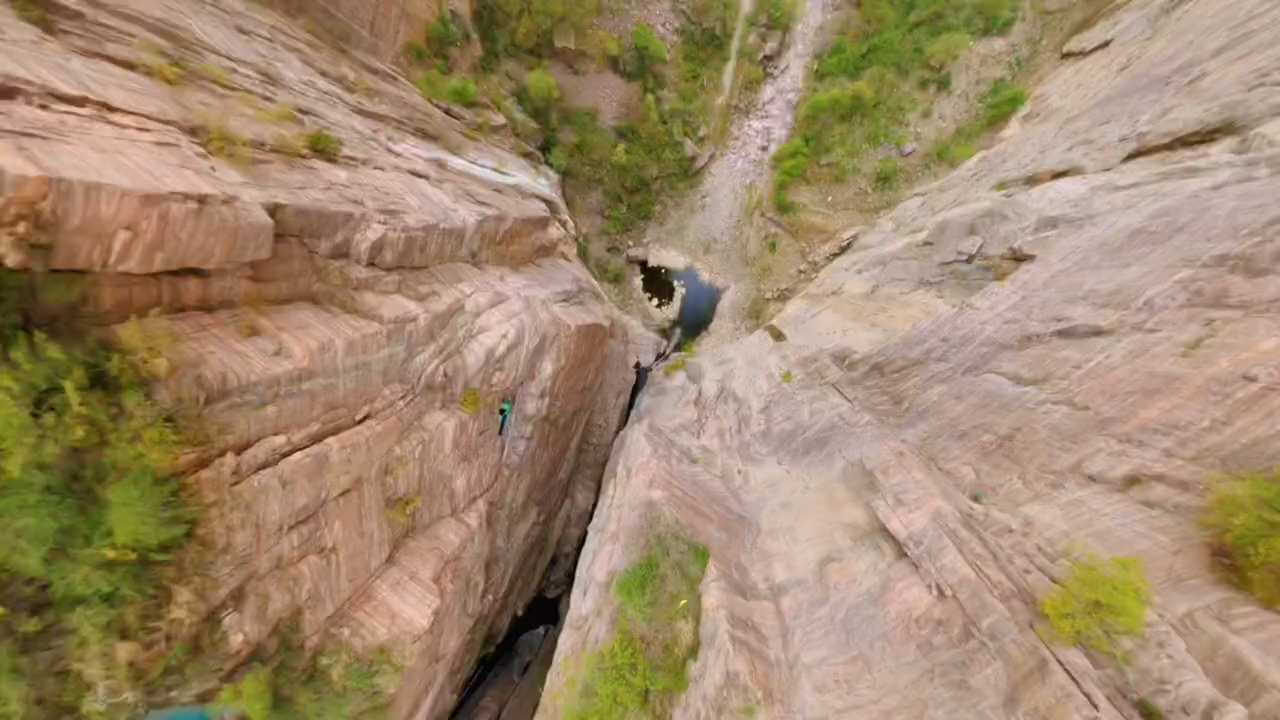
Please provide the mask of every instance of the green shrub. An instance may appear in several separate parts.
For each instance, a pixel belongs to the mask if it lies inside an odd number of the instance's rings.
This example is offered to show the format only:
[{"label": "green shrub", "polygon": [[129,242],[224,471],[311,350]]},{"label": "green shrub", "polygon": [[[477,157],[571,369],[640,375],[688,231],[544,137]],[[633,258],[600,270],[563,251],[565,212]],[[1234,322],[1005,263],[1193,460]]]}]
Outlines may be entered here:
[{"label": "green shrub", "polygon": [[[76,327],[52,327],[58,338],[35,328],[31,319],[41,314],[24,303],[42,293],[27,293],[28,286],[41,280],[0,271],[0,311],[7,321],[0,324],[0,488],[0,534],[6,539],[0,562],[0,717],[14,717],[7,709],[38,695],[48,716],[82,716],[81,700],[104,697],[108,681],[125,706],[108,708],[119,716],[130,715],[129,694],[118,692],[131,681],[130,672],[113,652],[119,642],[144,637],[143,627],[158,622],[160,575],[172,552],[184,542],[193,517],[169,472],[180,446],[172,420],[148,398],[145,364],[157,358],[129,358],[107,352]],[[37,672],[37,668],[58,668],[57,673]]]},{"label": "green shrub", "polygon": [[142,61],[142,66],[151,77],[168,85],[175,86],[180,85],[185,81],[187,72],[185,67],[181,62],[160,56],[149,56]]},{"label": "green shrub", "polygon": [[0,718],[21,720],[30,706],[29,682],[21,666],[21,662],[17,651],[13,646],[5,642],[0,642]]},{"label": "green shrub", "polygon": [[426,48],[433,56],[446,59],[452,50],[462,46],[466,39],[465,29],[456,22],[452,13],[443,3],[435,20],[428,25],[426,31]]},{"label": "green shrub", "polygon": [[954,138],[937,145],[932,154],[935,159],[949,166],[957,166],[974,156],[977,151],[976,146],[962,138]]},{"label": "green shrub", "polygon": [[967,160],[976,154],[978,142],[984,133],[997,127],[1006,121],[1026,103],[1028,96],[1025,90],[1004,79],[998,79],[982,97],[980,115],[957,129],[950,138],[940,142],[931,153],[935,159],[949,166],[955,166]]},{"label": "green shrub", "polygon": [[667,362],[663,367],[663,374],[669,377],[673,376],[686,369],[690,356],[686,354],[681,354]]},{"label": "green shrub", "polygon": [[343,145],[342,140],[322,129],[318,129],[309,133],[305,136],[306,146],[310,152],[320,158],[330,162],[335,161],[341,156]]},{"label": "green shrub", "polygon": [[222,158],[238,164],[246,164],[250,158],[248,140],[225,125],[214,122],[201,129],[202,145],[211,156]]},{"label": "green shrub", "polygon": [[421,93],[429,99],[447,102],[452,104],[468,107],[475,105],[479,97],[479,88],[473,80],[465,76],[449,76],[437,70],[429,70],[420,76],[417,85]]},{"label": "green shrub", "polygon": [[47,9],[47,0],[8,0],[18,18],[38,28],[47,33],[52,33],[56,28],[55,24]]},{"label": "green shrub", "polygon": [[223,687],[213,704],[241,712],[249,720],[372,720],[386,718],[390,700],[403,674],[403,667],[383,650],[363,657],[336,646],[325,647],[314,653],[306,652],[295,625],[283,629],[279,649],[269,658],[261,658],[234,683]]},{"label": "green shrub", "polygon": [[1150,596],[1150,589],[1139,560],[1135,558],[1113,558],[1106,560],[1091,557],[1073,564],[1072,573],[1062,585],[1041,600],[1040,608],[1048,620],[1051,633],[1055,639],[1071,644],[1078,644],[1095,651],[1118,657],[1123,656],[1117,640],[1129,636],[1140,636],[1144,633],[1146,611]]},{"label": "green shrub", "polygon": [[259,110],[254,114],[260,119],[264,121],[278,124],[293,123],[298,121],[299,117],[295,106],[289,103],[281,102]]},{"label": "green shrub", "polygon": [[478,0],[473,7],[473,15],[476,29],[484,48],[486,64],[493,64],[500,57],[525,53],[547,57],[553,48],[553,40],[556,29],[569,28],[580,38],[585,37],[588,29],[600,10],[600,0]]},{"label": "green shrub", "polygon": [[418,65],[424,65],[428,63],[432,60],[431,52],[424,43],[415,40],[407,42],[404,48],[404,53],[411,64]]},{"label": "green shrub", "polygon": [[1013,0],[974,0],[971,6],[977,23],[984,34],[994,34],[1006,32],[1013,24],[1016,19],[1016,7]]},{"label": "green shrub", "polygon": [[1004,79],[1000,79],[995,82],[982,99],[983,113],[983,122],[986,128],[993,128],[1005,122],[1024,106],[1028,99],[1028,95],[1025,90]]},{"label": "green shrub", "polygon": [[631,58],[626,68],[627,74],[631,77],[645,81],[647,86],[655,85],[659,68],[670,60],[668,48],[649,25],[640,24],[633,29],[631,37]]},{"label": "green shrub", "polygon": [[877,164],[874,179],[874,185],[877,190],[884,191],[890,191],[897,188],[900,178],[901,170],[899,162],[891,157],[880,160]]},{"label": "green shrub", "polygon": [[646,553],[622,573],[614,583],[621,610],[613,633],[607,642],[587,658],[583,672],[573,675],[568,684],[572,698],[566,709],[565,720],[625,720],[633,717],[668,717],[677,697],[687,686],[687,667],[696,655],[700,614],[699,588],[709,560],[706,549],[679,537],[663,534],[652,540]]},{"label": "green shrub", "polygon": [[272,139],[270,145],[272,151],[292,158],[302,157],[306,152],[306,148],[303,139],[296,135],[285,133],[278,133]]},{"label": "green shrub", "polygon": [[768,29],[781,31],[789,29],[794,22],[796,11],[796,0],[763,0],[763,16],[764,24]]},{"label": "green shrub", "polygon": [[554,110],[561,97],[560,87],[554,75],[542,68],[532,70],[526,74],[524,82],[524,91],[521,98],[523,104],[527,112],[545,127],[552,125]]},{"label": "green shrub", "polygon": [[217,696],[217,705],[235,709],[242,713],[250,720],[272,720],[275,701],[271,668],[256,665],[236,683],[222,689]]},{"label": "green shrub", "polygon": [[1146,698],[1140,698],[1136,701],[1135,705],[1142,720],[1165,720],[1165,715],[1161,709]]},{"label": "green shrub", "polygon": [[1268,607],[1280,608],[1280,471],[1267,474],[1254,474],[1235,477],[1222,482],[1212,491],[1204,523],[1213,535],[1215,554],[1225,565],[1239,585]]},{"label": "green shrub", "polygon": [[961,31],[956,31],[943,34],[934,39],[926,46],[925,53],[927,63],[936,70],[943,70],[957,60],[971,45],[972,41],[968,33]]},{"label": "green shrub", "polygon": [[465,107],[470,107],[476,104],[479,94],[477,84],[469,77],[458,76],[450,79],[445,88],[445,97],[451,103]]},{"label": "green shrub", "polygon": [[228,88],[234,87],[234,82],[229,72],[223,67],[213,63],[198,63],[193,69],[196,74],[202,78],[212,83],[221,87]]}]

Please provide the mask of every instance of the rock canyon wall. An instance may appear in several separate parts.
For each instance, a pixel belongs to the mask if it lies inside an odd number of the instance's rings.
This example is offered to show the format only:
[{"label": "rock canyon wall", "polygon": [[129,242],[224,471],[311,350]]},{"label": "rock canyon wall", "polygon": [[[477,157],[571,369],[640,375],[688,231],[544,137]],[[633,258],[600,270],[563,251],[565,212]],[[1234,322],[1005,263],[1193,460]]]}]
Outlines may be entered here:
[{"label": "rock canyon wall", "polygon": [[[372,57],[338,48],[258,3],[198,0],[49,1],[43,30],[0,5],[0,266],[83,279],[82,320],[141,347],[153,372],[157,398],[195,418],[197,445],[182,462],[204,509],[195,534],[202,570],[173,587],[170,619],[214,623],[234,663],[294,623],[309,644],[337,642],[361,652],[384,647],[409,665],[394,707],[400,717],[439,718],[450,711],[476,660],[544,583],[565,586],[632,383],[631,364],[649,338],[613,313],[597,285],[574,257],[571,227],[554,174],[523,159],[492,117],[430,106],[402,76]],[[515,405],[507,432],[499,436],[498,406],[505,399]],[[389,18],[382,2],[366,8],[370,17]]]},{"label": "rock canyon wall", "polygon": [[[559,718],[570,708],[583,665],[609,638],[619,620],[618,578],[645,550],[657,526],[675,524],[712,557],[701,590],[700,649],[673,718],[1138,718],[1137,699],[1144,698],[1170,718],[1280,718],[1280,618],[1239,591],[1214,569],[1198,520],[1210,482],[1219,474],[1271,468],[1280,460],[1280,13],[1272,0],[1132,0],[1117,4],[1063,48],[1061,64],[1040,81],[1027,108],[992,147],[869,226],[850,230],[848,249],[761,332],[692,358],[679,372],[657,375],[616,447],[584,552],[539,718]],[[1139,556],[1154,589],[1145,635],[1122,664],[1044,639],[1037,601],[1066,577],[1070,559],[1088,553]]]}]

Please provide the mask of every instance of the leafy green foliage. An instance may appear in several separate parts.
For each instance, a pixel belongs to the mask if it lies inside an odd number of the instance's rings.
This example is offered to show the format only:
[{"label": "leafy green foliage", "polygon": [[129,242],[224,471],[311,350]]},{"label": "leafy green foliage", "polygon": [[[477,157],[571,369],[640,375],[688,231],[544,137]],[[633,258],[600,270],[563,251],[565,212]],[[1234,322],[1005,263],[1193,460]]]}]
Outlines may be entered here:
[{"label": "leafy green foliage", "polygon": [[600,11],[600,0],[477,0],[473,12],[477,32],[484,46],[486,64],[491,64],[503,56],[529,54],[546,57],[553,49],[556,30],[562,28],[571,30],[581,38]]},{"label": "leafy green foliage", "polygon": [[935,70],[943,70],[957,60],[970,47],[972,40],[968,33],[963,31],[953,31],[941,35],[929,42],[925,49],[925,56],[927,64]]},{"label": "leafy green foliage", "polygon": [[479,90],[474,80],[463,75],[450,76],[433,69],[426,72],[420,76],[417,85],[421,93],[429,99],[441,101],[465,107],[471,107],[477,103],[479,96]]},{"label": "leafy green foliage", "polygon": [[753,24],[760,24],[770,30],[784,31],[789,29],[794,22],[796,13],[796,0],[761,0],[755,10],[757,17],[753,19]]},{"label": "leafy green foliage", "polygon": [[402,666],[383,652],[362,658],[342,649],[330,648],[312,656],[302,650],[296,638],[287,636],[282,649],[274,657],[257,662],[235,682],[222,688],[215,701],[216,705],[240,712],[249,720],[381,720],[386,717],[389,703],[403,673]]},{"label": "leafy green foliage", "polygon": [[[541,69],[528,73],[519,98],[524,109],[542,125],[545,137],[541,147],[549,164],[576,187],[604,196],[605,231],[611,235],[627,232],[653,217],[662,198],[687,185],[693,173],[693,161],[685,141],[705,135],[711,120],[719,72],[726,59],[736,11],[736,0],[694,0],[689,8],[690,22],[681,30],[680,41],[672,52],[648,26],[635,27],[627,50],[615,52],[625,74],[643,79],[647,90],[642,111],[635,119],[613,128],[603,128],[594,112],[558,107],[560,92],[553,76]],[[596,269],[598,277],[608,282],[622,282],[626,273],[614,264],[602,263]]]},{"label": "leafy green foliage", "polygon": [[234,82],[229,71],[223,67],[214,63],[204,62],[194,66],[193,70],[196,75],[205,80],[221,87],[228,88],[234,88]]},{"label": "leafy green foliage", "polygon": [[1280,471],[1267,474],[1253,474],[1231,478],[1218,485],[1211,496],[1204,523],[1213,534],[1215,554],[1225,565],[1239,585],[1269,607],[1280,608]]},{"label": "leafy green foliage", "polygon": [[250,158],[249,146],[247,139],[227,126],[218,122],[213,122],[200,129],[200,135],[202,144],[206,151],[212,156],[225,159],[238,164],[246,164]]},{"label": "leafy green foliage", "polygon": [[1028,96],[1026,91],[1006,79],[998,79],[981,99],[980,115],[959,128],[949,138],[939,143],[932,151],[933,157],[946,165],[955,166],[976,155],[979,140],[984,133],[1001,125],[1011,117],[1026,103]]},{"label": "leafy green foliage", "polygon": [[305,138],[307,149],[316,156],[331,162],[336,161],[341,155],[343,144],[339,138],[322,129],[318,129],[307,134]]},{"label": "leafy green foliage", "polygon": [[1123,656],[1116,641],[1127,636],[1139,636],[1143,634],[1147,606],[1150,598],[1150,589],[1139,560],[1135,558],[1113,558],[1106,560],[1091,557],[1075,563],[1071,574],[1063,584],[1040,601],[1040,609],[1048,620],[1052,635],[1058,640],[1117,657]]},{"label": "leafy green foliage", "polygon": [[658,84],[660,68],[669,61],[669,50],[650,25],[640,24],[633,29],[631,37],[630,53],[624,67],[624,73],[629,77],[643,81],[650,90]]},{"label": "leafy green foliage", "polygon": [[691,164],[683,149],[681,126],[673,116],[661,108],[652,94],[646,97],[643,116],[638,120],[621,126],[612,131],[601,126],[593,113],[586,111],[572,111],[557,137],[557,145],[562,151],[552,150],[556,164],[561,165],[566,176],[601,191],[606,201],[606,231],[616,234],[627,231],[652,218],[661,195],[684,184],[690,176]]},{"label": "leafy green foliage", "polygon": [[272,720],[275,697],[271,669],[263,666],[255,666],[236,683],[223,688],[217,696],[217,704],[223,706],[235,709],[247,716],[248,720]]},{"label": "leafy green foliage", "polygon": [[987,128],[992,128],[1005,122],[1017,112],[1028,101],[1028,95],[1026,91],[1005,79],[998,79],[984,96],[982,100],[982,123]]},{"label": "leafy green foliage", "polygon": [[84,340],[83,333],[66,332],[68,340],[60,340],[35,328],[32,320],[41,313],[22,304],[33,296],[21,291],[26,279],[0,272],[0,288],[7,295],[0,308],[7,318],[0,326],[0,534],[6,541],[0,564],[0,638],[0,707],[20,701],[25,694],[39,695],[52,713],[99,718],[108,712],[111,696],[127,702],[131,672],[115,651],[119,642],[144,637],[144,627],[155,619],[157,579],[171,552],[184,541],[192,518],[168,469],[180,445],[172,420],[148,398],[146,384],[148,358],[122,357]]},{"label": "leafy green foliage", "polygon": [[148,75],[159,81],[171,86],[181,85],[185,82],[187,74],[186,67],[180,62],[161,56],[149,56],[142,61],[142,66]]},{"label": "leafy green foliage", "polygon": [[467,35],[465,28],[455,18],[452,12],[442,4],[440,11],[435,20],[426,27],[426,47],[435,57],[446,58],[451,51],[461,46],[466,41]]},{"label": "leafy green foliage", "polygon": [[545,69],[536,68],[525,75],[524,86],[520,99],[525,110],[543,126],[551,126],[554,122],[553,114],[561,97],[561,91],[555,76]]},{"label": "leafy green foliage", "polygon": [[279,124],[294,123],[298,122],[299,118],[296,107],[290,103],[282,102],[261,109],[255,112],[255,116],[261,120],[268,122]]},{"label": "leafy green foliage", "polygon": [[9,4],[20,19],[38,28],[47,33],[52,33],[57,28],[47,9],[47,0],[9,0]]},{"label": "leafy green foliage", "polygon": [[1136,701],[1135,705],[1142,720],[1165,720],[1165,715],[1159,707],[1146,698],[1140,698]]},{"label": "leafy green foliage", "polygon": [[890,191],[897,188],[900,180],[901,170],[898,161],[892,158],[881,159],[877,164],[874,179],[874,185],[877,190],[884,191]]},{"label": "leafy green foliage", "polygon": [[463,76],[457,76],[449,79],[445,87],[445,97],[451,103],[465,107],[470,107],[476,104],[479,95],[476,83],[470,78]]},{"label": "leafy green foliage", "polygon": [[[796,183],[808,180],[841,180],[858,171],[858,160],[874,147],[903,142],[904,128],[916,103],[914,86],[945,89],[950,81],[941,73],[967,49],[971,37],[989,35],[1007,29],[1015,19],[1014,6],[1006,0],[865,0],[860,7],[860,25],[834,42],[817,63],[810,95],[801,105],[791,140],[775,154],[775,205],[784,212],[794,207],[786,192]],[[1009,96],[998,99],[1001,111],[1015,96]],[[876,167],[876,182],[881,182],[880,167]]]},{"label": "leafy green foliage", "polygon": [[0,718],[20,720],[29,706],[30,696],[26,674],[21,666],[21,660],[15,648],[7,642],[0,642]]},{"label": "leafy green foliage", "polygon": [[566,720],[624,720],[628,718],[668,716],[677,696],[687,687],[687,667],[696,655],[700,606],[698,589],[710,558],[705,548],[666,533],[653,539],[647,552],[616,579],[614,588],[621,608],[612,638],[587,658],[584,671],[568,682],[573,698],[565,712]]}]

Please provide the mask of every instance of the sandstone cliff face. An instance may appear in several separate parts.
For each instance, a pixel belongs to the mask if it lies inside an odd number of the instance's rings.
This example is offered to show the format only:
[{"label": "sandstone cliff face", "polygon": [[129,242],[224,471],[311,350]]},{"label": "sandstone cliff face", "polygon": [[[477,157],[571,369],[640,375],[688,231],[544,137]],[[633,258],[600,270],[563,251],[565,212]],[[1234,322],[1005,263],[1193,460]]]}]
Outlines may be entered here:
[{"label": "sandstone cliff face", "polygon": [[[616,613],[612,581],[641,551],[654,519],[669,516],[712,554],[702,591],[701,648],[675,718],[1137,718],[1133,698],[1146,696],[1170,718],[1280,718],[1280,619],[1231,587],[1214,571],[1197,521],[1207,485],[1216,473],[1272,467],[1280,458],[1280,118],[1280,7],[1268,0],[1135,0],[1119,5],[1067,46],[1063,65],[1044,80],[1000,143],[857,234],[852,246],[774,320],[775,329],[698,356],[673,378],[656,377],[611,459],[539,717],[560,717],[575,667],[608,636]],[[1069,557],[1082,551],[1141,557],[1156,593],[1145,636],[1124,668],[1040,638],[1036,601],[1064,577]]]},{"label": "sandstone cliff face", "polygon": [[[520,159],[497,133],[489,141],[427,103],[391,69],[363,56],[335,51],[274,13],[250,2],[177,0],[48,3],[54,31],[43,32],[0,6],[0,265],[16,269],[77,273],[87,281],[82,315],[107,327],[138,315],[161,399],[198,417],[201,443],[184,462],[205,506],[197,533],[202,570],[175,590],[170,620],[218,623],[228,652],[242,659],[285,624],[297,621],[308,643],[340,641],[361,650],[388,647],[411,664],[395,706],[400,717],[446,716],[477,657],[544,583],[565,584],[631,384],[632,354],[648,341],[613,314],[596,284],[574,258],[568,220],[554,175]],[[320,129],[342,141],[341,153],[329,163],[305,151],[307,135]],[[498,436],[497,404],[507,398],[516,406],[508,432]],[[140,327],[132,323],[114,328],[136,342]]]}]

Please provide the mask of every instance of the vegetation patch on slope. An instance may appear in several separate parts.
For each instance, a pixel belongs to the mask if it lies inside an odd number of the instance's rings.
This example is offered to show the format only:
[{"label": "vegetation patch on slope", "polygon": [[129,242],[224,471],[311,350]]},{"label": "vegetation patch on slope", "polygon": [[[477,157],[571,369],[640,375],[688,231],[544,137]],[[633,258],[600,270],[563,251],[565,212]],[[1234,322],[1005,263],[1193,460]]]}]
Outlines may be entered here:
[{"label": "vegetation patch on slope", "polygon": [[567,688],[571,698],[564,716],[568,720],[615,720],[669,717],[675,699],[686,689],[688,666],[697,655],[700,605],[699,587],[710,558],[706,549],[683,538],[661,533],[652,540],[647,552],[616,578],[613,589],[619,604],[619,616],[610,639],[586,659],[583,669],[569,680]]},{"label": "vegetation patch on slope", "polygon": [[[0,563],[0,717],[116,717],[138,702],[140,685],[163,659],[150,644],[164,640],[153,624],[164,616],[158,589],[169,557],[184,541],[194,516],[170,470],[181,442],[173,418],[148,398],[147,379],[165,371],[164,359],[142,347],[133,357],[113,353],[70,328],[40,328],[29,301],[38,293],[47,301],[52,278],[35,291],[36,277],[7,272],[0,275],[0,533],[6,540]],[[58,288],[61,302],[74,302],[74,289]]]},{"label": "vegetation patch on slope", "polygon": [[1119,658],[1124,657],[1120,642],[1123,638],[1140,636],[1144,633],[1146,612],[1150,597],[1150,588],[1140,561],[1135,558],[1122,557],[1106,559],[1090,557],[1074,562],[1071,574],[1058,588],[1041,600],[1040,608],[1049,622],[1049,631],[1053,639],[1070,644],[1079,644],[1091,650]]},{"label": "vegetation patch on slope", "polygon": [[708,142],[715,127],[720,73],[728,59],[737,10],[736,0],[700,0],[694,4],[672,52],[649,26],[635,26],[625,47],[620,47],[610,61],[617,72],[640,83],[646,91],[643,108],[638,118],[614,128],[603,127],[593,112],[569,107],[548,113],[544,102],[529,103],[532,93],[524,94],[525,110],[542,123],[546,138],[542,147],[550,164],[580,190],[599,191],[605,202],[605,231],[613,235],[626,232],[653,218],[661,200],[686,186],[695,171],[695,148]]},{"label": "vegetation patch on slope", "polygon": [[241,712],[249,720],[379,720],[388,716],[388,705],[403,673],[403,667],[384,652],[363,659],[347,651],[330,649],[309,657],[291,640],[286,649],[273,658],[252,664],[231,684],[221,689],[214,704]]},{"label": "vegetation patch on slope", "polygon": [[1266,606],[1280,609],[1280,472],[1239,476],[1224,481],[1213,491],[1204,522],[1213,535],[1215,555],[1239,585]]},{"label": "vegetation patch on slope", "polygon": [[876,185],[885,190],[894,184],[884,181],[885,167],[863,168],[863,159],[878,147],[903,145],[910,114],[950,87],[949,68],[969,47],[974,38],[1006,31],[1016,19],[1016,5],[1010,0],[864,0],[854,27],[835,41],[818,62],[805,100],[799,108],[791,139],[775,153],[774,205],[781,211],[794,209],[788,190],[802,182],[842,181],[864,172],[876,176]]}]

